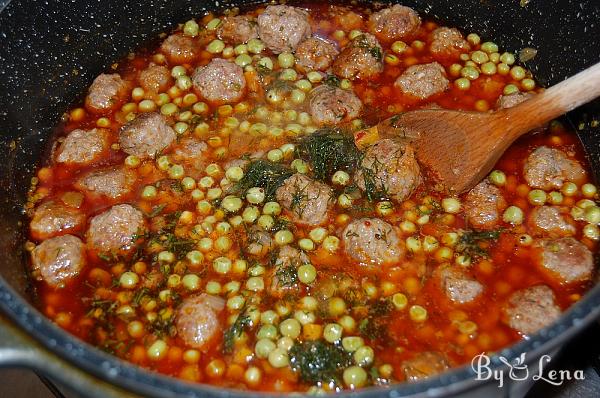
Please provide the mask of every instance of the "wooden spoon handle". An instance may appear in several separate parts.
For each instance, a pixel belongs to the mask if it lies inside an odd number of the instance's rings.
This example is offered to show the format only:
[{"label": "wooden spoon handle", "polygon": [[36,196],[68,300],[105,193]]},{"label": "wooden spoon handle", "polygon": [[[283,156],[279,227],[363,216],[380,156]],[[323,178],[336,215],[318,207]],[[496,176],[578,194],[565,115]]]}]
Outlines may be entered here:
[{"label": "wooden spoon handle", "polygon": [[528,100],[514,107],[497,112],[498,120],[504,124],[504,133],[515,138],[558,117],[567,112],[600,96],[600,62],[557,84]]}]

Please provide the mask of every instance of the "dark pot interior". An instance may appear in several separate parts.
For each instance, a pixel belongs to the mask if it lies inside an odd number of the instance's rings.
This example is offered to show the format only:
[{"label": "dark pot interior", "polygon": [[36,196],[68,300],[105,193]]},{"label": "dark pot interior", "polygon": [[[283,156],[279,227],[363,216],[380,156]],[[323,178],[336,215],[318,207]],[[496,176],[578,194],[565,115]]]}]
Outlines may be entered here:
[{"label": "dark pot interior", "polygon": [[[22,208],[30,181],[56,124],[70,104],[79,100],[82,92],[99,73],[131,51],[151,42],[161,32],[168,31],[177,23],[205,12],[255,2],[243,1],[156,0],[137,2],[119,0],[58,2],[39,2],[31,0],[0,1],[0,156],[0,188],[1,192],[0,213],[0,308],[21,327],[56,353],[86,370],[117,384],[150,395],[171,395],[177,393],[192,396],[209,395],[216,396],[242,395],[231,391],[190,385],[143,371],[112,358],[71,337],[54,326],[31,307],[32,300],[28,288],[22,247],[24,218]],[[518,1],[444,0],[432,1],[410,0],[402,3],[414,7],[422,14],[469,32],[477,32],[485,39],[493,39],[502,48],[513,51],[528,47],[537,48],[537,56],[526,65],[544,86],[552,85],[600,60],[600,4],[594,0],[531,0],[522,7]],[[595,287],[552,328],[499,353],[512,358],[524,351],[535,350],[537,354],[558,346],[600,313],[600,287]],[[424,383],[394,386],[384,390],[366,390],[356,395],[368,396],[378,393],[392,396],[416,394],[436,386],[436,395],[454,392],[474,386],[472,370],[461,368]],[[600,106],[595,102],[571,114],[570,119],[578,129],[594,174],[600,169],[600,129],[590,127],[591,121],[600,115]],[[501,366],[496,359],[493,366]]]}]

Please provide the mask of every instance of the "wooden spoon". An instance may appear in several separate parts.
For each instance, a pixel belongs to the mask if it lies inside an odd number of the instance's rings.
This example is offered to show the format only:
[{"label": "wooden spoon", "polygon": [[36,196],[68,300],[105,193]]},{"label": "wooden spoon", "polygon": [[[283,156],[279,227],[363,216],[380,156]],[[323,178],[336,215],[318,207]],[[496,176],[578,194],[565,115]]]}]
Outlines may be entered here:
[{"label": "wooden spoon", "polygon": [[413,142],[418,160],[430,174],[431,178],[445,190],[452,193],[461,193],[473,187],[487,175],[507,148],[520,136],[583,104],[588,102],[600,95],[600,62],[514,107],[493,112],[473,112],[438,109],[426,109],[406,112],[385,120],[377,126],[381,135],[400,134]]}]

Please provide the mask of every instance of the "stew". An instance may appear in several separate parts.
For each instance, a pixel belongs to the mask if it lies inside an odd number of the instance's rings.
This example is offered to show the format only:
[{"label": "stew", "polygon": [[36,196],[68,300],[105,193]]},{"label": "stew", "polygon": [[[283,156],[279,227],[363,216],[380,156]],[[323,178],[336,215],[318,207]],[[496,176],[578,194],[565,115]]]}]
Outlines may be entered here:
[{"label": "stew", "polygon": [[67,112],[44,165],[33,179],[26,209],[30,217],[31,270],[41,311],[72,334],[119,357],[149,369],[186,380],[236,388],[275,391],[333,391],[422,379],[468,362],[479,353],[496,351],[549,325],[591,287],[595,271],[593,257],[599,237],[600,208],[581,145],[573,132],[556,120],[514,143],[485,180],[463,196],[448,196],[436,191],[424,177],[407,136],[385,137],[370,126],[405,110],[432,107],[486,112],[519,104],[541,91],[530,72],[518,64],[518,57],[479,37],[421,18],[416,11],[400,5],[384,8],[305,2],[292,5],[268,5],[193,18],[161,38],[157,46],[133,53],[93,80],[84,101]]}]

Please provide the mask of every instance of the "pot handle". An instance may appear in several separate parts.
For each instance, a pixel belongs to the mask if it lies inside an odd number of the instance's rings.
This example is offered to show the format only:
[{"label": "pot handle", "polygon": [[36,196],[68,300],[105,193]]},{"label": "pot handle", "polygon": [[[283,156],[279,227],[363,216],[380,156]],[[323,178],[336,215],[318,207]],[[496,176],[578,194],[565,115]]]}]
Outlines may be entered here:
[{"label": "pot handle", "polygon": [[0,368],[25,368],[44,375],[62,385],[68,386],[69,389],[82,393],[87,397],[94,398],[132,398],[139,397],[97,378],[74,366],[54,354],[17,327],[0,312]]}]

